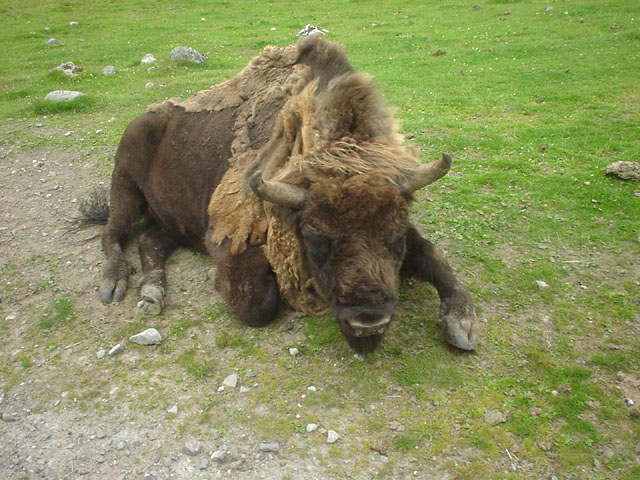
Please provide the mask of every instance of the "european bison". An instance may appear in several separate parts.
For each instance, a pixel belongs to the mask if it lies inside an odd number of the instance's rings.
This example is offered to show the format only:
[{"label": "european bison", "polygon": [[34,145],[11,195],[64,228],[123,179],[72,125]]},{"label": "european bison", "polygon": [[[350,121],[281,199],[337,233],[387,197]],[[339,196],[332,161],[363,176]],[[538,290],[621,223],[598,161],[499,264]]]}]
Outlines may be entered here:
[{"label": "european bison", "polygon": [[471,295],[457,279],[438,248],[423,238],[409,222],[408,207],[414,192],[445,175],[452,164],[449,155],[423,166],[414,150],[402,144],[391,110],[386,107],[366,76],[354,71],[341,47],[315,35],[286,48],[268,47],[234,78],[183,101],[169,100],[130,122],[117,149],[111,185],[109,218],[102,234],[102,245],[107,258],[99,293],[102,303],[123,300],[130,271],[122,251],[136,221],[145,217],[151,226],[142,233],[139,246],[143,277],[140,282],[141,305],[154,314],[162,311],[166,284],[164,262],[176,246],[185,245],[210,254],[218,268],[215,284],[236,317],[251,327],[263,326],[273,321],[283,304],[311,315],[331,311],[349,345],[361,353],[377,348],[392,318],[401,277],[415,277],[433,283],[441,299],[440,312],[450,344],[469,351],[477,347],[478,325]]}]

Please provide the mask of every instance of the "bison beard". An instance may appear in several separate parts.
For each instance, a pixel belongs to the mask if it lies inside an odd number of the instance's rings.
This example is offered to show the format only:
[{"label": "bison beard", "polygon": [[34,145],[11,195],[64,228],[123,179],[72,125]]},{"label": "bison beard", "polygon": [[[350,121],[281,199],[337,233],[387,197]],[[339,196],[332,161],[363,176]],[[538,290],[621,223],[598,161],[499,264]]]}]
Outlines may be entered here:
[{"label": "bison beard", "polygon": [[401,277],[414,277],[433,283],[441,299],[440,312],[448,342],[467,351],[477,348],[478,325],[470,293],[459,283],[440,251],[410,225],[408,211],[412,193],[444,176],[452,165],[449,155],[423,166],[414,150],[402,144],[392,114],[365,76],[354,71],[341,48],[316,36],[302,39],[296,45],[284,48],[268,47],[234,78],[183,101],[172,100],[151,107],[149,112],[130,122],[117,149],[111,185],[109,217],[101,238],[107,260],[99,293],[102,302],[120,301],[126,293],[130,269],[122,253],[136,221],[144,217],[152,224],[139,241],[142,270],[139,305],[152,313],[160,313],[165,303],[165,261],[175,247],[183,244],[210,254],[218,269],[215,285],[240,321],[254,327],[266,325],[276,317],[282,305],[313,315],[331,311],[348,343],[360,353],[376,349],[392,319]]}]

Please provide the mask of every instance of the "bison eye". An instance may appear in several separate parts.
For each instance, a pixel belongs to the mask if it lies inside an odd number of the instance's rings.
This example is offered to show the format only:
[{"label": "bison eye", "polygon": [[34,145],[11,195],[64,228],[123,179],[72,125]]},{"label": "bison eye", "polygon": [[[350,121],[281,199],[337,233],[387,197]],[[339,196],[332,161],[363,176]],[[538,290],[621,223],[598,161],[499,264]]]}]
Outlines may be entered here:
[{"label": "bison eye", "polygon": [[329,257],[331,250],[331,243],[328,237],[324,235],[315,233],[306,233],[304,236],[306,246],[309,257],[318,268],[320,268],[325,264]]},{"label": "bison eye", "polygon": [[391,250],[395,258],[401,259],[404,255],[406,246],[406,236],[403,235],[403,236],[394,242],[391,248]]}]

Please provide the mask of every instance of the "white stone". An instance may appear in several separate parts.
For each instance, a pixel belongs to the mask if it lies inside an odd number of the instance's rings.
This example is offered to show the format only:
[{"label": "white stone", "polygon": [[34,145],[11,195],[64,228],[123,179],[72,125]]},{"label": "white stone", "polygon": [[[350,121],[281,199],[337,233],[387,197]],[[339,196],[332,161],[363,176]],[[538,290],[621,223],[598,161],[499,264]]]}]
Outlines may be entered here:
[{"label": "white stone", "polygon": [[235,373],[227,376],[223,381],[223,385],[226,386],[233,388],[236,388],[238,381],[238,375],[239,374]]},{"label": "white stone", "polygon": [[134,343],[141,345],[153,345],[161,343],[162,338],[159,332],[154,328],[149,328],[144,331],[135,335],[131,336],[129,340]]},{"label": "white stone", "polygon": [[105,357],[106,353],[107,353],[105,349],[101,349],[96,353],[96,357],[99,359],[101,359]]},{"label": "white stone", "polygon": [[338,441],[341,437],[338,433],[333,430],[328,430],[327,435],[327,443],[332,444]]},{"label": "white stone", "polygon": [[309,386],[307,389],[312,392],[316,392],[317,390],[317,388],[316,387],[312,385],[313,386]]},{"label": "white stone", "polygon": [[118,343],[108,352],[109,356],[114,356],[124,351],[124,346],[122,343]]},{"label": "white stone", "polygon": [[140,62],[143,64],[149,64],[153,63],[157,61],[156,57],[153,54],[149,53],[145,55],[144,55]]},{"label": "white stone", "polygon": [[116,74],[117,72],[116,68],[112,65],[107,65],[109,66],[105,66],[103,70],[103,75],[107,76]]},{"label": "white stone", "polygon": [[541,280],[536,280],[536,285],[541,289],[545,289],[549,287],[549,284]]},{"label": "white stone", "polygon": [[45,100],[55,102],[72,101],[82,97],[86,97],[86,94],[82,92],[76,91],[56,90],[49,93],[45,98]]},{"label": "white stone", "polygon": [[318,425],[314,423],[310,423],[306,425],[306,430],[309,434],[310,433],[314,431],[318,428]]},{"label": "white stone", "polygon": [[60,44],[58,40],[54,38],[49,38],[45,43],[45,45],[50,46],[59,46]]},{"label": "white stone", "polygon": [[199,64],[204,63],[207,59],[207,57],[196,50],[190,47],[186,46],[177,46],[169,53],[168,58],[172,60],[179,61],[185,61],[194,63]]},{"label": "white stone", "polygon": [[289,353],[290,355],[295,357],[296,356],[299,354],[299,349],[294,347],[290,347],[292,348],[289,348]]},{"label": "white stone", "polygon": [[173,405],[167,409],[167,413],[172,414],[177,414],[178,412],[178,406],[175,404]]}]

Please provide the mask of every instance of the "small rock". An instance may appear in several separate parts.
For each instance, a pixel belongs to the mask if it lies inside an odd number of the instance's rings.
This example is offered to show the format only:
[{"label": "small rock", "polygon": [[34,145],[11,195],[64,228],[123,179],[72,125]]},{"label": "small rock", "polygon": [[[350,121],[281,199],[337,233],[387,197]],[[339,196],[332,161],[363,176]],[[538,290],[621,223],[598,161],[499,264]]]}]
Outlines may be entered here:
[{"label": "small rock", "polygon": [[620,25],[619,27],[616,23],[613,23],[613,24],[609,26],[609,29],[615,30],[620,29]]},{"label": "small rock", "polygon": [[341,437],[338,433],[333,430],[328,430],[327,435],[327,443],[332,444],[338,441]]},{"label": "small rock", "polygon": [[149,64],[153,63],[157,61],[156,57],[153,54],[149,53],[145,55],[144,55],[142,59],[141,60],[141,64]]},{"label": "small rock", "polygon": [[108,353],[109,356],[114,356],[124,351],[124,345],[125,344],[119,343],[112,347]]},{"label": "small rock", "polygon": [[7,412],[3,412],[1,415],[2,420],[6,422],[14,422],[18,420],[18,417],[13,414]]},{"label": "small rock", "polygon": [[549,11],[553,10],[553,7],[551,6],[546,6],[545,9],[545,11]]},{"label": "small rock", "polygon": [[413,133],[408,133],[403,137],[407,140],[411,140],[415,139],[415,134]]},{"label": "small rock", "polygon": [[303,36],[322,35],[327,35],[325,34],[330,32],[322,27],[318,27],[311,24],[308,24],[295,35],[299,36]]},{"label": "small rock", "polygon": [[318,428],[318,425],[314,423],[310,423],[306,425],[306,430],[309,434],[310,433],[314,431]]},{"label": "small rock", "polygon": [[78,25],[78,22],[76,21],[71,21],[70,20],[69,25],[72,26]]},{"label": "small rock", "polygon": [[223,385],[226,386],[233,388],[236,388],[238,381],[238,375],[239,374],[235,373],[227,376],[223,381]]},{"label": "small rock", "polygon": [[268,442],[264,442],[259,444],[259,449],[261,452],[270,453],[276,453],[278,452],[280,447],[279,443],[275,442],[267,443]]},{"label": "small rock", "polygon": [[625,379],[625,375],[622,371],[618,371],[616,374],[616,377],[618,381],[624,381]]},{"label": "small rock", "polygon": [[502,412],[494,410],[488,410],[485,414],[485,422],[491,425],[496,425],[507,422],[507,420],[505,416]]},{"label": "small rock", "polygon": [[633,399],[629,398],[625,398],[625,403],[630,406],[633,406],[634,404],[634,403]]},{"label": "small rock", "polygon": [[568,384],[561,384],[557,389],[559,393],[564,394],[571,392],[572,390],[571,386]]},{"label": "small rock", "polygon": [[443,50],[439,49],[430,55],[435,57],[447,55],[447,52]]},{"label": "small rock", "polygon": [[45,45],[50,46],[59,46],[60,44],[58,40],[54,38],[49,38],[45,43]]},{"label": "small rock", "polygon": [[95,133],[98,135],[100,135],[104,133],[104,130],[100,129],[97,129]]},{"label": "small rock", "polygon": [[167,413],[172,414],[177,414],[178,412],[178,406],[175,404],[173,405],[167,409]]},{"label": "small rock", "polygon": [[82,92],[76,91],[59,90],[55,90],[46,95],[45,100],[53,102],[67,102],[75,100],[82,97],[86,97],[86,94]]},{"label": "small rock", "polygon": [[529,411],[529,413],[533,416],[537,416],[541,414],[542,413],[542,409],[538,407],[532,407]]},{"label": "small rock", "polygon": [[316,387],[312,385],[307,388],[308,391],[315,392],[317,391],[317,388]]},{"label": "small rock", "polygon": [[107,353],[105,349],[100,349],[96,354],[96,356],[99,360],[105,357],[106,353]]},{"label": "small rock", "polygon": [[66,76],[74,77],[83,72],[84,70],[83,68],[76,65],[72,62],[66,62],[54,68],[54,70],[62,71]]},{"label": "small rock", "polygon": [[295,357],[296,356],[299,354],[299,349],[294,347],[290,347],[292,348],[289,348],[289,353],[290,355]]},{"label": "small rock", "polygon": [[155,480],[155,478],[152,474],[148,473],[146,473],[143,478],[143,480]]},{"label": "small rock", "polygon": [[161,343],[162,338],[159,332],[154,328],[149,328],[144,331],[135,335],[131,336],[129,340],[134,343],[141,345],[153,345]]},{"label": "small rock", "polygon": [[194,49],[190,47],[184,46],[180,46],[176,47],[169,53],[168,58],[172,60],[179,61],[185,61],[194,63],[199,64],[204,63],[208,58]]},{"label": "small rock", "polygon": [[10,321],[12,321],[16,319],[18,314],[12,313],[5,317],[5,320]]},{"label": "small rock", "polygon": [[549,284],[541,280],[536,280],[536,285],[537,285],[539,289],[545,289],[549,287]]},{"label": "small rock", "polygon": [[107,66],[105,66],[103,70],[103,75],[107,76],[116,74],[117,72],[117,71],[115,67],[111,65]]},{"label": "small rock", "polygon": [[364,357],[360,354],[357,353],[353,355],[354,359],[358,360],[359,361],[364,361]]},{"label": "small rock", "polygon": [[185,444],[183,448],[183,453],[190,456],[195,456],[199,454],[201,449],[201,445],[199,441],[195,440],[191,440],[186,443]]},{"label": "small rock", "polygon": [[144,87],[148,89],[148,88],[152,88],[156,85],[152,82],[147,82],[149,83],[146,83]]},{"label": "small rock", "polygon": [[169,456],[162,458],[162,462],[163,466],[167,467],[167,468],[171,466],[172,462],[172,458]]},{"label": "small rock", "polygon": [[605,174],[617,177],[623,180],[632,181],[636,182],[640,181],[640,163],[636,162],[626,161],[618,161],[610,164],[603,170]]},{"label": "small rock", "polygon": [[250,387],[244,386],[244,385],[240,387],[240,393],[248,393],[250,391]]},{"label": "small rock", "polygon": [[220,448],[211,454],[211,459],[215,462],[220,463],[224,461],[226,457],[228,449],[227,445],[223,444]]},{"label": "small rock", "polygon": [[548,147],[546,143],[541,143],[539,147],[541,152],[542,152],[546,151]]},{"label": "small rock", "polygon": [[203,457],[198,460],[197,459],[196,465],[200,470],[204,470],[208,467],[209,463],[209,460],[205,457]]},{"label": "small rock", "polygon": [[117,442],[116,447],[117,450],[123,450],[126,446],[126,441],[122,440],[121,440]]}]

